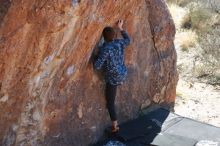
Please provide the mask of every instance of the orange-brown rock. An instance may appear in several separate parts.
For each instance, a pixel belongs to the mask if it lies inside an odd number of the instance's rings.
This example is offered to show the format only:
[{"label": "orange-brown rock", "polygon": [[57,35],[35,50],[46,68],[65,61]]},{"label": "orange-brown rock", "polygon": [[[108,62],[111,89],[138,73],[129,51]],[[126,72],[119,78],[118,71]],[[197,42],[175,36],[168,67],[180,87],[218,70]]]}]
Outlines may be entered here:
[{"label": "orange-brown rock", "polygon": [[157,103],[164,105],[171,105],[175,100],[175,90],[177,81],[176,58],[176,54],[173,42],[175,33],[175,28],[164,0],[45,0],[0,0],[0,112],[0,145],[7,146],[11,146],[15,145],[20,146],[61,146],[85,146],[96,141],[102,136],[104,128],[110,124],[110,119],[107,111],[105,107],[104,86],[105,85],[99,73],[93,70],[91,61],[93,51],[101,36],[101,32],[105,26],[109,25],[113,26],[118,19],[124,19],[126,22],[126,27],[132,39],[132,43],[126,51],[126,62],[129,72],[128,77],[124,85],[120,86],[117,95],[116,105],[120,122],[130,119],[135,117],[140,109],[151,105]]}]

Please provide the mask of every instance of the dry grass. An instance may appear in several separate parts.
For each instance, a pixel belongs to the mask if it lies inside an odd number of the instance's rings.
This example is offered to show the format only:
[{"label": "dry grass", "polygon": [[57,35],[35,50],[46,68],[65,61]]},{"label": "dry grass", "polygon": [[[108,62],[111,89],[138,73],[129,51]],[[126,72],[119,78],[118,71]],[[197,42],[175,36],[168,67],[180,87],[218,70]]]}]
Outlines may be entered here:
[{"label": "dry grass", "polygon": [[208,73],[211,78],[212,76],[212,80],[210,77],[211,80],[209,81],[215,83],[220,83],[219,73],[220,63],[220,36],[219,38],[220,34],[220,17],[216,17],[214,14],[210,20],[209,18],[209,22],[208,22],[206,27],[209,28],[204,31],[205,32],[200,32],[199,37],[199,43],[202,49],[201,50],[200,55],[201,53],[200,57],[202,60],[202,62],[205,66],[206,73]]},{"label": "dry grass", "polygon": [[198,65],[194,66],[194,70],[193,74],[198,77],[200,77],[205,76],[209,74],[209,70],[207,70],[207,67],[203,64],[199,63],[201,64],[196,64]]},{"label": "dry grass", "polygon": [[191,48],[195,47],[197,43],[198,37],[196,33],[197,32],[195,32],[191,30],[188,30],[181,32],[176,35],[176,40],[175,40],[178,45],[179,43],[180,48],[181,46],[182,51],[188,51],[189,48]]},{"label": "dry grass", "polygon": [[[169,3],[168,6],[171,14],[173,18],[176,25],[177,29],[181,28],[188,29],[192,28],[200,31],[208,29],[207,26],[207,22],[208,24],[213,16],[214,9],[213,11],[211,8],[203,7],[201,3],[193,1],[183,0],[169,0],[168,3]],[[181,7],[179,4],[184,2],[188,4],[188,5],[184,7]]]},{"label": "dry grass", "polygon": [[182,25],[183,21],[182,23],[184,17],[187,13],[186,9],[183,8],[175,4],[172,4],[168,5],[169,9],[175,24],[176,28],[179,29]]},{"label": "dry grass", "polygon": [[191,29],[192,27],[191,16],[190,18],[189,12],[186,14],[185,14],[181,21],[181,26],[180,27],[184,29]]},{"label": "dry grass", "polygon": [[197,35],[194,31],[190,30],[182,30],[183,25],[188,24],[186,23],[190,21],[190,16],[188,11],[185,9],[175,4],[169,4],[169,9],[175,24],[178,32],[176,35],[176,37],[175,42],[180,46],[183,51],[188,51],[189,48],[195,47],[195,46],[197,42]]}]

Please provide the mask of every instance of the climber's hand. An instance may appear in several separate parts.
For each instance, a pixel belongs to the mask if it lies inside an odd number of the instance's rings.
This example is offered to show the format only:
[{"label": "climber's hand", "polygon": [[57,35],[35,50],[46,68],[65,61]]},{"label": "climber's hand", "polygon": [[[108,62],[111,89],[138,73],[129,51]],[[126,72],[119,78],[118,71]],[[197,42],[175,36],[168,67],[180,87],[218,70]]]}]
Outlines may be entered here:
[{"label": "climber's hand", "polygon": [[117,24],[118,28],[122,31],[123,30],[123,26],[124,22],[123,20],[119,20]]}]

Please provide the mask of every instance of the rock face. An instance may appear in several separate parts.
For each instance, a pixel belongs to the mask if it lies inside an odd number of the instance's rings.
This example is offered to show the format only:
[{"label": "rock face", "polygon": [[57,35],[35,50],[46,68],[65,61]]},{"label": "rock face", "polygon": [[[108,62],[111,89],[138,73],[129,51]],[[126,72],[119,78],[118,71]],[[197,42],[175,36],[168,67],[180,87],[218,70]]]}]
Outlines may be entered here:
[{"label": "rock face", "polygon": [[91,58],[95,47],[100,39],[103,28],[108,25],[113,26],[118,19],[124,19],[126,22],[126,27],[132,39],[132,44],[126,49],[126,64],[129,71],[127,80],[118,90],[116,104],[120,122],[122,122],[135,117],[140,109],[151,105],[157,103],[164,105],[172,105],[175,100],[175,91],[178,78],[176,67],[176,52],[173,43],[175,32],[175,27],[165,3],[163,0],[69,0],[0,0],[0,112],[0,145],[6,146],[17,145],[48,146],[52,145],[73,146],[84,146],[94,142],[102,136],[104,128],[110,124],[110,119],[105,104],[104,89],[105,85],[100,74],[93,70]]}]

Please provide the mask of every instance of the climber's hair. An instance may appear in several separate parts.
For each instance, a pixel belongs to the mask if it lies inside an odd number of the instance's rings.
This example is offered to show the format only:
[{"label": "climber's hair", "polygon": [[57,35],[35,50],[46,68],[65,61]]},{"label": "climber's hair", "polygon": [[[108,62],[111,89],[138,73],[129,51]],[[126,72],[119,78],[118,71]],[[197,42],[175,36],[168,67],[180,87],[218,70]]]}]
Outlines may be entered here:
[{"label": "climber's hair", "polygon": [[109,27],[105,27],[102,34],[103,34],[104,40],[108,42],[113,41],[114,37],[115,39],[115,33],[116,35],[114,28],[107,26]]}]

